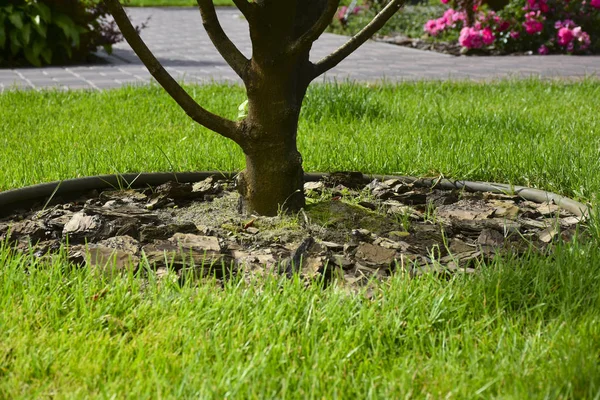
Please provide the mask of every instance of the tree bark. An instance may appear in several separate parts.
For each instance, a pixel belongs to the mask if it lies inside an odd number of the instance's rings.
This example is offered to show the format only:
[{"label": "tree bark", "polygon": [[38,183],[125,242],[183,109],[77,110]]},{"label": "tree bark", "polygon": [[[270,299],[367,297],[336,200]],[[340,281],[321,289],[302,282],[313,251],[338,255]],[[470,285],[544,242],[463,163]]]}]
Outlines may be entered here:
[{"label": "tree bark", "polygon": [[239,174],[238,187],[243,199],[244,209],[263,215],[275,215],[282,211],[295,212],[304,207],[303,178],[302,158],[297,148],[297,134],[300,109],[310,81],[307,68],[302,68],[309,60],[306,52],[304,63],[298,64],[298,60],[293,59],[288,62],[278,62],[259,64],[255,58],[251,62],[247,87],[248,107],[248,114],[243,123],[242,129],[245,140],[240,144],[246,156],[246,169]]},{"label": "tree bark", "polygon": [[302,158],[295,145],[288,148],[266,148],[259,152],[246,155],[246,168],[239,174],[237,184],[241,195],[243,210],[268,216],[297,211],[304,207],[305,201],[303,190],[303,177]]},{"label": "tree bark", "polygon": [[248,102],[248,115],[244,120],[235,122],[218,116],[206,110],[196,103],[163,67],[142,40],[132,25],[118,0],[105,0],[124,36],[151,73],[192,119],[206,127],[236,142],[245,152],[247,168],[239,174],[238,184],[245,210],[265,215],[275,215],[282,211],[295,212],[304,206],[302,158],[297,148],[297,130],[301,106],[310,82],[339,63],[366,41],[401,7],[405,0],[393,0],[362,30],[336,51],[315,64],[309,62],[309,53],[313,43],[324,30],[335,12],[340,0],[233,0],[248,20],[252,45],[252,59],[248,60],[233,44],[221,27],[211,0],[197,0],[206,30],[220,53],[242,79],[246,87]]}]

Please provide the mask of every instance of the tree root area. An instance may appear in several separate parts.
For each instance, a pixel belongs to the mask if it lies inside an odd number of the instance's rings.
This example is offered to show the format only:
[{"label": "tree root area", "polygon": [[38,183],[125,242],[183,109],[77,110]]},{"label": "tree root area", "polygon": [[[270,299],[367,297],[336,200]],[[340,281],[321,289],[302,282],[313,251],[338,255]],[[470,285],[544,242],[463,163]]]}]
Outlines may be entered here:
[{"label": "tree root area", "polygon": [[307,182],[304,187],[307,200],[307,207],[296,214],[271,217],[240,214],[234,182],[213,177],[193,184],[171,182],[155,187],[140,189],[93,191],[73,199],[54,198],[50,203],[16,211],[11,215],[0,220],[0,238],[17,251],[31,253],[42,259],[56,257],[60,254],[74,264],[105,274],[113,274],[133,270],[143,274],[154,273],[160,279],[170,276],[183,281],[192,277],[225,279],[234,275],[250,280],[270,274],[290,276],[298,274],[305,280],[335,281],[349,290],[356,290],[374,279],[383,280],[396,273],[411,277],[431,273],[446,277],[456,274],[476,273],[483,264],[498,256],[517,256],[532,252],[550,254],[557,241],[570,241],[581,225],[578,217],[551,203],[537,204],[512,195],[418,188],[396,179],[354,183],[349,174],[331,174],[319,182]]}]

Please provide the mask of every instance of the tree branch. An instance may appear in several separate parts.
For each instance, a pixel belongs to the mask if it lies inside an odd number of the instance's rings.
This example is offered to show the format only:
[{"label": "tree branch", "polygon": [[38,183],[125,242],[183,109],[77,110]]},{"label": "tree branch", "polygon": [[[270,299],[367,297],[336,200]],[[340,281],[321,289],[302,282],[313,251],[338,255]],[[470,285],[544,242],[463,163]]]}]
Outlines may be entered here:
[{"label": "tree branch", "polygon": [[237,123],[221,117],[206,110],[196,103],[193,99],[173,78],[164,68],[148,48],[132,25],[129,19],[118,0],[104,0],[115,21],[119,27],[124,37],[155,79],[190,117],[201,125],[237,142],[242,139],[242,135]]},{"label": "tree branch", "polygon": [[216,48],[225,60],[242,80],[244,80],[246,70],[249,64],[249,60],[245,57],[233,43],[222,28],[217,17],[214,5],[212,0],[196,0],[200,9],[204,27],[209,37]]},{"label": "tree branch", "polygon": [[308,49],[313,42],[317,40],[331,22],[336,12],[340,2],[340,0],[327,0],[327,6],[323,13],[313,26],[311,27],[295,41],[290,46],[288,52],[290,55],[294,55]]},{"label": "tree branch", "polygon": [[244,16],[248,22],[252,22],[254,18],[254,11],[253,4],[251,3],[247,0],[232,0],[235,5],[240,11]]},{"label": "tree branch", "polygon": [[374,19],[359,32],[344,44],[332,53],[319,61],[314,66],[313,75],[313,79],[324,73],[337,65],[363,44],[385,24],[404,4],[405,0],[392,0],[383,10],[374,17]]}]

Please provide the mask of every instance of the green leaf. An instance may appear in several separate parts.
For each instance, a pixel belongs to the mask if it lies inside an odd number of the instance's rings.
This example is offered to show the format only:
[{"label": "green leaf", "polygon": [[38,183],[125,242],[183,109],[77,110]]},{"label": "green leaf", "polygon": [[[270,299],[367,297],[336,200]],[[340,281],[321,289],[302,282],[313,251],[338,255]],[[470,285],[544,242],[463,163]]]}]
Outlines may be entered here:
[{"label": "green leaf", "polygon": [[9,33],[9,35],[11,46],[21,46],[21,41],[19,38],[19,31],[15,30],[10,30]]},{"label": "green leaf", "polygon": [[29,24],[24,24],[22,29],[21,30],[21,36],[23,40],[23,45],[26,46],[29,44],[31,36],[31,25]]},{"label": "green leaf", "polygon": [[19,31],[13,30],[12,29],[9,33],[11,52],[11,54],[14,56],[18,53],[22,46],[18,36]]},{"label": "green leaf", "polygon": [[32,50],[34,55],[38,58],[42,51],[45,48],[46,42],[43,38],[38,38],[32,42],[31,46],[30,46]]},{"label": "green leaf", "polygon": [[72,39],[72,45],[79,48],[80,40],[80,35],[76,25],[69,17],[63,14],[55,14],[53,18],[53,23],[60,27],[66,37]]},{"label": "green leaf", "polygon": [[35,9],[38,15],[39,16],[40,16],[42,21],[47,23],[51,22],[52,18],[51,11],[49,7],[44,4],[40,3],[32,3],[32,5]]},{"label": "green leaf", "polygon": [[[34,23],[32,25],[36,32],[41,36],[45,38],[46,38],[47,34],[47,26],[45,22],[41,21],[39,22],[41,23],[36,23],[34,19]],[[35,16],[38,17],[40,16]]]},{"label": "green leaf", "polygon": [[24,50],[24,55],[28,62],[35,66],[40,67],[41,67],[41,63],[40,61],[39,54],[36,55],[31,47],[25,47]]},{"label": "green leaf", "polygon": [[112,53],[112,45],[110,44],[104,44],[103,47],[107,54],[111,55]]},{"label": "green leaf", "polygon": [[55,13],[52,22],[60,28],[67,37],[71,38],[73,33],[73,32],[77,32],[75,28],[74,22],[67,16],[63,14],[59,13]]},{"label": "green leaf", "polygon": [[46,64],[50,64],[52,60],[52,51],[49,47],[45,47],[40,53],[41,56]]},{"label": "green leaf", "polygon": [[19,29],[19,30],[23,28],[23,21],[21,13],[13,13],[9,15],[9,19],[15,28]]},{"label": "green leaf", "polygon": [[238,106],[238,113],[237,117],[238,119],[242,119],[246,117],[248,112],[248,100],[246,100]]}]

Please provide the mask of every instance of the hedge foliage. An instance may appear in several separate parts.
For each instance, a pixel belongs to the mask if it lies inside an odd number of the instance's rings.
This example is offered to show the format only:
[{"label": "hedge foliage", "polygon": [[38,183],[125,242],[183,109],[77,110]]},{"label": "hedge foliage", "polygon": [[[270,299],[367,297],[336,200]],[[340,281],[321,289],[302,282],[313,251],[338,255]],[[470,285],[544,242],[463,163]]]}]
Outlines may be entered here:
[{"label": "hedge foliage", "polygon": [[123,39],[115,24],[108,18],[109,14],[104,5],[97,0],[10,0],[6,2],[0,2],[0,66],[19,66],[28,65],[39,66],[51,64],[66,64],[88,60],[92,52],[103,46],[110,53],[112,45]]}]

